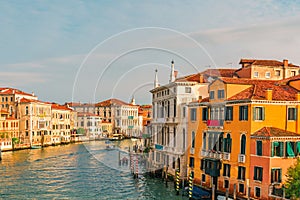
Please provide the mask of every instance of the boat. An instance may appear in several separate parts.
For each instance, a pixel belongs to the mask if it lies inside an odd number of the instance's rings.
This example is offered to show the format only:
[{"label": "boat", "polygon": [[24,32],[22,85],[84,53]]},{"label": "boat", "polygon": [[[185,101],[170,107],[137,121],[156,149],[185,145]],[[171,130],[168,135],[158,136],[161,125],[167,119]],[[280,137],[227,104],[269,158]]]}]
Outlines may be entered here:
[{"label": "boat", "polygon": [[113,137],[109,138],[109,140],[113,141],[125,139],[124,138],[122,134],[113,134]]},{"label": "boat", "polygon": [[107,145],[106,148],[106,150],[111,150],[115,149],[115,146],[113,145]]},{"label": "boat", "polygon": [[32,144],[31,149],[41,149],[43,147],[39,146],[35,146],[33,145]]}]

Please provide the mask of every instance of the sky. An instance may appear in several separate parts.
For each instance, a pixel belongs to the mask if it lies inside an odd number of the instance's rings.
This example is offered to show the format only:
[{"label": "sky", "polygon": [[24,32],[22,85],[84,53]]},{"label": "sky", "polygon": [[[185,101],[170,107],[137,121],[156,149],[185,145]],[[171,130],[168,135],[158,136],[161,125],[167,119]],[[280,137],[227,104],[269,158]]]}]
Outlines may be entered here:
[{"label": "sky", "polygon": [[117,98],[127,102],[134,96],[138,104],[147,104],[151,102],[151,95],[149,91],[153,88],[154,70],[158,69],[158,78],[161,85],[168,83],[170,71],[170,64],[173,59],[180,76],[200,72],[207,68],[238,68],[240,58],[269,59],[281,60],[287,59],[294,64],[300,65],[300,1],[270,0],[255,0],[249,1],[229,0],[225,1],[217,0],[195,1],[182,0],[166,1],[157,0],[149,1],[54,1],[13,1],[2,1],[0,3],[0,87],[10,87],[17,88],[29,93],[34,92],[40,100],[61,103],[73,101],[88,102],[97,102],[110,98]]}]

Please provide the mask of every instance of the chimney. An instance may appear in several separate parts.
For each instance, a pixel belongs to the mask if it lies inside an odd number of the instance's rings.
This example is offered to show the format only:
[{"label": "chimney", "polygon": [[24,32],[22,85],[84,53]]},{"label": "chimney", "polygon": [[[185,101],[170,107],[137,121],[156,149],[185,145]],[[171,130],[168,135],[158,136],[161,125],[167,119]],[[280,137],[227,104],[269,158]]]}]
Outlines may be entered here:
[{"label": "chimney", "polygon": [[266,92],[266,100],[272,100],[272,89],[267,89]]},{"label": "chimney", "polygon": [[169,83],[176,81],[175,80],[175,71],[174,66],[174,62],[172,59],[171,64],[171,70]]},{"label": "chimney", "polygon": [[199,81],[200,83],[204,83],[204,79],[203,74],[200,74]]},{"label": "chimney", "polygon": [[296,95],[296,101],[300,101],[300,93],[299,91]]},{"label": "chimney", "polygon": [[283,67],[288,67],[288,61],[289,60],[285,59],[283,61]]},{"label": "chimney", "polygon": [[34,92],[32,92],[32,96],[35,96]]}]

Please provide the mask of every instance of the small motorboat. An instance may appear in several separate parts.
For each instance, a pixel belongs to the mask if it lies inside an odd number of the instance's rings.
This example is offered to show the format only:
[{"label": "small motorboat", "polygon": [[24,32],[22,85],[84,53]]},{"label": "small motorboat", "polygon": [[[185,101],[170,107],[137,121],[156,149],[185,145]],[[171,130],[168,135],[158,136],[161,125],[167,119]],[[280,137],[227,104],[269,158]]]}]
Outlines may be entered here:
[{"label": "small motorboat", "polygon": [[115,149],[115,146],[111,144],[106,146],[106,150],[111,150]]}]

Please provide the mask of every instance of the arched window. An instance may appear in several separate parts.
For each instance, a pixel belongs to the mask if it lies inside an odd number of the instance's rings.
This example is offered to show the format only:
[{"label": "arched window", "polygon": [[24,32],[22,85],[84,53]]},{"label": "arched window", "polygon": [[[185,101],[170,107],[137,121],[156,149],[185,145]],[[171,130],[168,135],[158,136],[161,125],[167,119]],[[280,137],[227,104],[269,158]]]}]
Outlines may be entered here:
[{"label": "arched window", "polygon": [[240,152],[241,154],[245,155],[246,147],[246,136],[243,134],[241,137],[241,141]]}]

